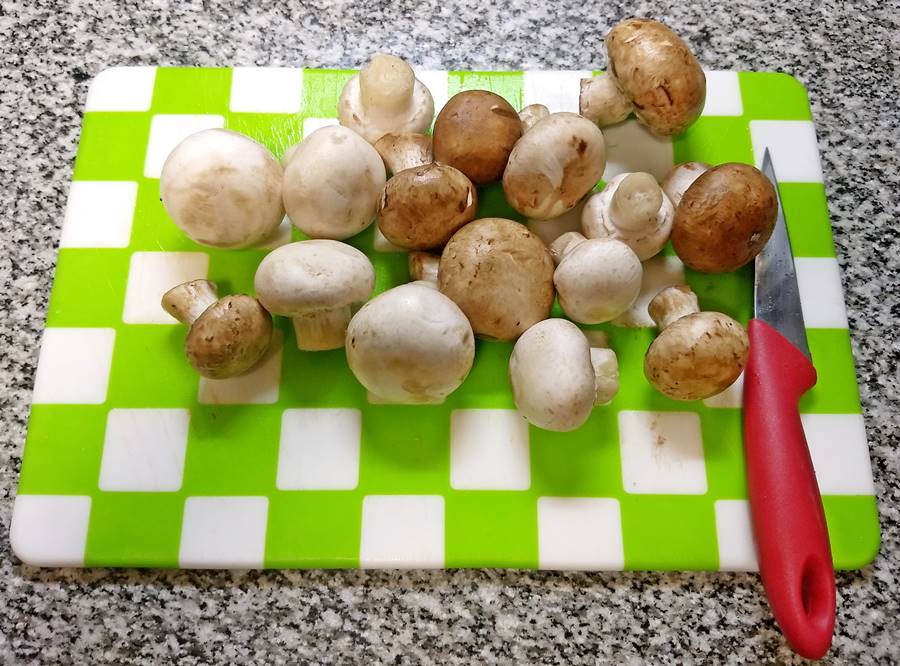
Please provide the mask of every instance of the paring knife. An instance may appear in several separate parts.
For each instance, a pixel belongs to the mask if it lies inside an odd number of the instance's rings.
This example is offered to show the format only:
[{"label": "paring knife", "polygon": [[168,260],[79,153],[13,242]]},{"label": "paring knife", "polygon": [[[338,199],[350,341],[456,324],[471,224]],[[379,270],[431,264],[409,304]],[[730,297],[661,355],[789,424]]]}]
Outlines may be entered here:
[{"label": "paring knife", "polygon": [[823,507],[799,413],[798,399],[817,382],[808,347],[790,241],[768,147],[763,156],[762,171],[774,185],[779,202],[776,226],[770,239],[755,261],[755,317],[748,325],[750,348],[744,382],[744,442],[751,513],[762,581],[775,617],[790,646],[802,657],[820,659],[830,648],[835,618],[835,589],[833,565]]}]

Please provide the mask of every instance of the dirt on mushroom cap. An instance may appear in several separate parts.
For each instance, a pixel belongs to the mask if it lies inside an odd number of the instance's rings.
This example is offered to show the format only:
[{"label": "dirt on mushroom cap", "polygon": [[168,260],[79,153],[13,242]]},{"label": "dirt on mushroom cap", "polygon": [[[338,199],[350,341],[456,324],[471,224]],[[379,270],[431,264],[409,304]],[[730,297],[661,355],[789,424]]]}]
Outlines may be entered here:
[{"label": "dirt on mushroom cap", "polygon": [[468,318],[476,334],[490,339],[513,340],[532,325],[548,317],[554,300],[553,274],[554,264],[544,244],[522,224],[504,218],[481,218],[461,228],[448,242],[442,253],[439,272],[439,289],[457,303]]},{"label": "dirt on mushroom cap", "polygon": [[635,18],[621,22],[608,33],[606,40],[610,70],[615,77],[619,88],[632,103],[637,117],[655,133],[663,135],[679,134],[698,118],[704,106],[706,90],[705,77],[701,66],[687,45],[670,28],[656,21]]},{"label": "dirt on mushroom cap", "polygon": [[684,194],[675,213],[671,238],[675,252],[684,263],[694,270],[712,273],[733,271],[749,262],[762,250],[772,233],[777,213],[777,200],[774,188],[770,182],[760,171],[749,165],[738,163],[728,163],[710,169],[697,178]]},{"label": "dirt on mushroom cap", "polygon": [[506,100],[494,93],[482,90],[472,90],[458,93],[448,101],[436,118],[433,133],[433,152],[436,161],[452,166],[461,171],[475,184],[483,184],[496,181],[501,178],[514,145],[522,135],[522,124],[517,112]]},{"label": "dirt on mushroom cap", "polygon": [[456,231],[475,217],[477,203],[477,193],[472,183],[459,171],[447,165],[434,163],[402,171],[388,181],[378,207],[378,224],[381,231],[390,242],[402,248],[417,250],[424,250],[443,246]]},{"label": "dirt on mushroom cap", "polygon": [[271,341],[273,329],[271,316],[255,298],[242,294],[226,296],[209,308],[195,321],[185,340],[185,352],[192,366],[203,376],[215,379],[239,375],[253,367],[264,355]]}]

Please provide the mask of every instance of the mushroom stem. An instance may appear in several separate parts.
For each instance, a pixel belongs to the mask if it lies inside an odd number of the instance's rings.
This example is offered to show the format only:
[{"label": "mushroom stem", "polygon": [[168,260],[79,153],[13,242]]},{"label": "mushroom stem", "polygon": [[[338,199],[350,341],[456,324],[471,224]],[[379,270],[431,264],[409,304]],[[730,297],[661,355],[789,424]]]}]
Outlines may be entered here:
[{"label": "mushroom stem", "polygon": [[351,310],[350,305],[332,309],[319,311],[292,318],[298,348],[305,351],[319,351],[337,349],[344,346],[347,327],[351,318]]},{"label": "mushroom stem", "polygon": [[555,265],[558,265],[567,254],[579,244],[587,240],[583,234],[574,231],[564,233],[551,243],[549,247],[550,254],[553,260]]},{"label": "mushroom stem", "polygon": [[696,295],[688,285],[675,285],[666,288],[659,292],[651,301],[648,307],[648,313],[661,331],[676,321],[686,316],[699,312],[699,303]]},{"label": "mushroom stem", "polygon": [[656,225],[657,215],[663,203],[663,191],[651,174],[640,172],[636,172],[628,175],[621,181],[612,196],[610,207],[610,217],[615,226],[630,231],[635,231]]},{"label": "mushroom stem", "polygon": [[407,169],[425,165],[433,162],[432,143],[432,138],[428,135],[410,132],[386,134],[372,145],[382,158],[389,171],[394,174]]},{"label": "mushroom stem", "polygon": [[162,298],[162,307],[184,325],[191,326],[203,312],[218,301],[217,287],[215,283],[207,280],[200,279],[190,281],[180,284],[166,292]]},{"label": "mushroom stem", "polygon": [[419,251],[413,251],[408,254],[408,268],[411,281],[423,281],[437,285],[438,279],[438,272],[441,256]]},{"label": "mushroom stem", "polygon": [[609,403],[619,391],[619,375],[617,357],[615,352],[610,348],[592,346],[590,350],[591,362],[594,370],[595,380],[595,394],[594,405],[601,405]]},{"label": "mushroom stem", "polygon": [[376,54],[360,72],[359,81],[362,103],[365,108],[376,115],[392,115],[406,109],[411,102],[415,82],[415,78],[412,68],[399,57],[383,54]]},{"label": "mushroom stem", "polygon": [[522,130],[523,134],[529,130],[536,123],[540,120],[550,115],[549,109],[543,104],[532,104],[523,108],[519,113],[519,117],[522,123]]},{"label": "mushroom stem", "polygon": [[631,102],[622,94],[617,85],[615,78],[611,74],[607,74],[581,80],[579,103],[579,114],[603,127],[617,123],[626,119],[633,109]]},{"label": "mushroom stem", "polygon": [[711,168],[708,163],[697,161],[692,161],[679,164],[674,167],[664,178],[661,184],[662,189],[674,206],[678,206],[684,194],[694,181]]}]

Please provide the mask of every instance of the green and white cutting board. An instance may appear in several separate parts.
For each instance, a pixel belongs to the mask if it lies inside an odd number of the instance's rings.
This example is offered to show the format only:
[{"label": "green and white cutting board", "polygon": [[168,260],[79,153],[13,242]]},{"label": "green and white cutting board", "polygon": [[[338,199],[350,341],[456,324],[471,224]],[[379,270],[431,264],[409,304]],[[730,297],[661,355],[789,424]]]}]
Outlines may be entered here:
[{"label": "green and white cutting board", "polygon": [[[516,414],[506,378],[511,344],[479,341],[472,375],[442,406],[373,405],[347,368],[343,352],[298,352],[291,327],[281,318],[272,354],[250,376],[222,381],[200,380],[182,355],[185,330],[159,308],[161,293],[188,278],[210,278],[223,293],[252,292],[254,271],[268,249],[300,236],[287,225],[269,247],[227,252],[195,245],[170,222],[158,198],[162,161],[181,138],[204,128],[225,127],[247,133],[278,155],[318,126],[334,123],[337,97],[352,72],[270,68],[202,69],[137,67],[106,70],[90,88],[35,383],[32,411],[11,530],[12,547],[25,563],[50,566],[279,567],[520,567],[608,569],[755,569],[741,442],[740,386],[701,404],[676,403],[652,391],[642,373],[642,356],[655,331],[604,325],[621,368],[621,392],[575,433],[559,434],[531,428]],[[783,74],[709,72],[706,112],[685,134],[670,141],[651,137],[633,121],[606,130],[609,158],[605,179],[621,171],[645,170],[659,177],[676,161],[759,163],[764,146],[772,150],[792,239],[809,342],[820,380],[800,406],[822,493],[836,567],[855,568],[872,561],[879,543],[875,498],[838,270],[806,90]],[[577,110],[580,72],[418,72],[440,106],[458,90],[487,87],[519,107],[541,101],[554,110]],[[668,251],[647,266],[648,291],[684,279],[698,293],[702,306],[748,321],[752,307],[752,269],[724,275],[694,274]],[[379,292],[408,280],[405,254],[375,249],[372,228],[349,241],[372,257]],[[518,218],[495,185],[482,192],[479,214]]]}]

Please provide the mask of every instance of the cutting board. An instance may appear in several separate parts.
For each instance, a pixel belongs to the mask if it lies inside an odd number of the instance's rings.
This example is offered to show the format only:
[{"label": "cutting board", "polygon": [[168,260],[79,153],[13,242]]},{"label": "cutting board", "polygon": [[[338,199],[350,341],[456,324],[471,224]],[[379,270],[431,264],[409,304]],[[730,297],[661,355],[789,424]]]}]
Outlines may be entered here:
[{"label": "cutting board", "polygon": [[[741,385],[705,402],[677,403],[654,392],[642,376],[642,357],[655,332],[649,327],[600,326],[619,358],[622,390],[610,405],[597,408],[585,426],[573,433],[551,433],[530,427],[515,413],[506,373],[512,344],[478,341],[475,367],[463,386],[439,406],[375,405],[347,368],[343,351],[301,353],[288,322],[278,317],[276,343],[264,362],[246,377],[216,381],[200,379],[183,358],[184,329],[159,308],[161,293],[187,279],[206,278],[219,283],[221,293],[252,292],[254,271],[267,250],[301,236],[286,223],[264,247],[230,252],[195,245],[172,224],[159,201],[159,179],[163,160],[180,139],[203,128],[224,127],[245,132],[278,155],[317,127],[334,123],[339,92],[353,72],[272,68],[200,69],[135,67],[104,70],[90,88],[62,231],[11,530],[13,550],[27,564],[48,566],[259,567],[504,567],[578,569],[751,570],[757,568],[748,517],[741,431]],[[873,560],[879,544],[876,504],[844,306],[806,90],[785,74],[712,71],[704,114],[686,133],[672,140],[652,137],[633,120],[605,130],[610,160],[603,178],[638,169],[661,177],[675,161],[759,163],[764,146],[771,148],[795,253],[802,305],[819,384],[801,401],[802,417],[821,489],[836,567],[855,569]],[[517,108],[540,101],[554,110],[577,111],[579,79],[591,72],[418,72],[440,106],[460,89],[487,88],[503,96]],[[645,266],[644,321],[649,294],[670,283],[685,281],[696,291],[703,309],[720,310],[745,323],[752,314],[752,270],[705,276],[685,269],[669,249]],[[371,228],[348,241],[368,254],[376,267],[377,293],[408,280],[406,256],[378,243]],[[496,184],[480,192],[479,216],[522,218],[509,208]]]}]

